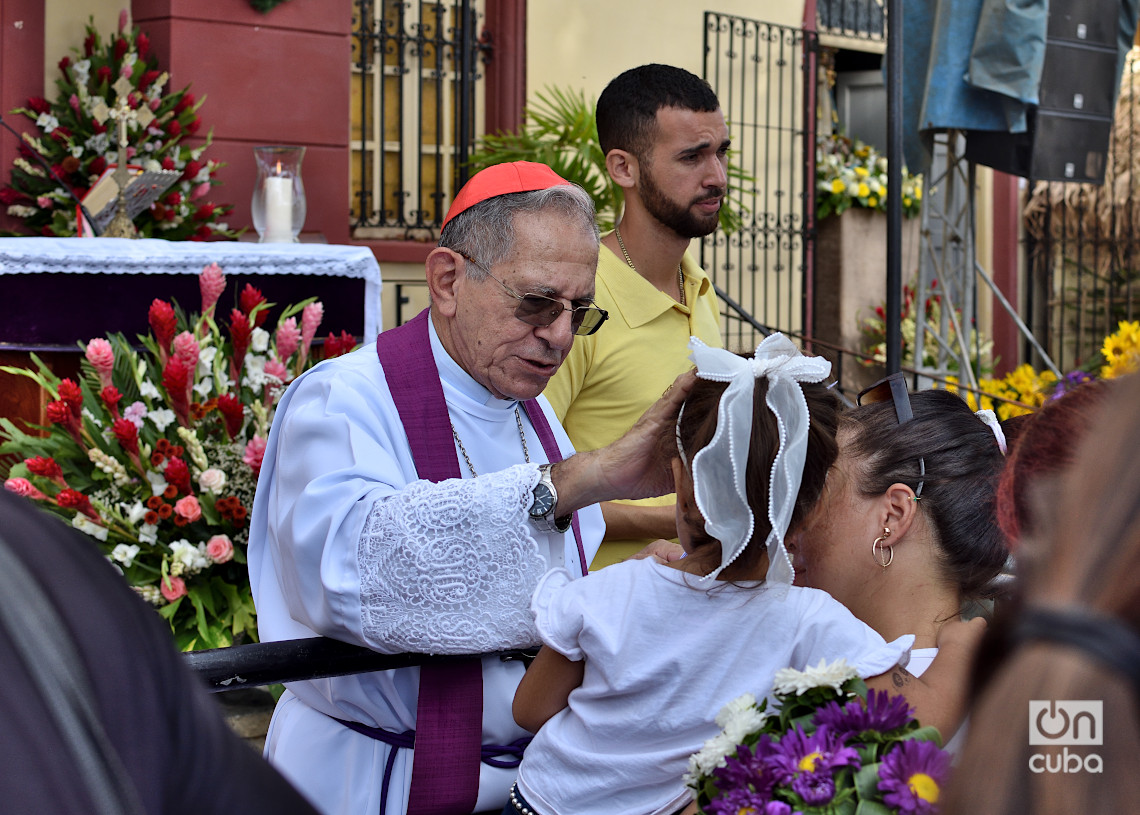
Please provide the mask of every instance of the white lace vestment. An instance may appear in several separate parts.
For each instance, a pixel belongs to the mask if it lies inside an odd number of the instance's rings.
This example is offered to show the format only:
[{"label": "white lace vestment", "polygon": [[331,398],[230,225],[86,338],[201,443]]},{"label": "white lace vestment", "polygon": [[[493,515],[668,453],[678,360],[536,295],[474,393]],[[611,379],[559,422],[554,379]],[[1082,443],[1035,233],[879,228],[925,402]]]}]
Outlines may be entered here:
[{"label": "white lace vestment", "polygon": [[[472,480],[460,458],[463,479],[432,484],[418,480],[408,443],[372,345],[307,371],[283,396],[269,439],[251,521],[249,564],[261,638],[266,641],[325,635],[392,653],[408,651],[467,653],[499,650],[537,642],[528,602],[541,573],[552,565],[579,571],[574,535],[538,533],[526,518],[539,462],[546,460],[536,433],[522,413],[532,465],[525,465],[512,404],[496,400],[449,359],[432,332],[432,346],[452,421],[480,477]],[[276,709],[265,753],[324,813],[379,812],[379,785],[390,748],[329,718],[349,719],[398,733],[414,728],[419,668],[397,670],[291,683]],[[509,707],[522,672],[521,662],[484,658],[484,743],[508,744],[527,734],[514,723]],[[481,766],[478,811],[502,808],[515,771]],[[401,749],[394,760],[387,815],[404,811],[411,770],[411,751]],[[579,512],[587,559],[594,557],[604,526],[597,506]],[[564,456],[573,450],[545,401],[540,400]]]}]

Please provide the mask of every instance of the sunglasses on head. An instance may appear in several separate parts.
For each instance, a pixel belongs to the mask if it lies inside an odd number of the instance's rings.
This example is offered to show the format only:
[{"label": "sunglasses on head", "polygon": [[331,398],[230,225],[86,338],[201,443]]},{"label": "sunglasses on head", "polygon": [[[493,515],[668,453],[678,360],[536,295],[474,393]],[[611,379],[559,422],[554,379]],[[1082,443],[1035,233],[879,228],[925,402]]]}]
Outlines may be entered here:
[{"label": "sunglasses on head", "polygon": [[[527,324],[539,327],[544,327],[552,325],[568,307],[562,301],[549,297],[533,293],[520,294],[490,272],[486,266],[460,252],[456,253],[495,280],[507,293],[518,301],[514,314],[517,319]],[[572,332],[577,336],[587,336],[595,333],[608,318],[608,312],[593,305],[570,306]]]},{"label": "sunglasses on head", "polygon": [[[902,372],[896,372],[882,379],[857,394],[856,401],[857,405],[871,404],[892,401],[899,426],[909,423],[914,417],[905,376]],[[924,457],[919,456],[920,474],[919,483],[915,493],[915,500],[919,500],[924,485],[925,469]]]}]

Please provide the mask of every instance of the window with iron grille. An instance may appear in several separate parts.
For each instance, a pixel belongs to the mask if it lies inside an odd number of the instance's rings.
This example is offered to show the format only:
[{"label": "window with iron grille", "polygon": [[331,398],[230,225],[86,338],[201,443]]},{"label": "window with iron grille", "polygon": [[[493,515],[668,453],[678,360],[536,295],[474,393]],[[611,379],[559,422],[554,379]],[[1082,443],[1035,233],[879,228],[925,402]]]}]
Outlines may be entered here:
[{"label": "window with iron grille", "polygon": [[483,0],[445,0],[441,2],[402,2],[398,0],[355,0],[353,30],[351,169],[351,214],[354,239],[433,240],[453,196],[469,175],[465,164],[483,127],[482,106],[476,103],[476,89],[482,79],[478,27],[483,15]]}]

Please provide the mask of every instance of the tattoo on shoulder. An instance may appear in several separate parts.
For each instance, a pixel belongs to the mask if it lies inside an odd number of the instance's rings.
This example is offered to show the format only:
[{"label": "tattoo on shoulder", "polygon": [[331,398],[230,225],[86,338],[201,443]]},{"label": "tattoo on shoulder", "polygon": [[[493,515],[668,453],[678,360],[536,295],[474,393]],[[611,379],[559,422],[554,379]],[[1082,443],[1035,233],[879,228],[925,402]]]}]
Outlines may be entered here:
[{"label": "tattoo on shoulder", "polygon": [[900,689],[909,684],[913,677],[906,669],[900,666],[896,666],[891,673],[892,682],[895,687]]}]

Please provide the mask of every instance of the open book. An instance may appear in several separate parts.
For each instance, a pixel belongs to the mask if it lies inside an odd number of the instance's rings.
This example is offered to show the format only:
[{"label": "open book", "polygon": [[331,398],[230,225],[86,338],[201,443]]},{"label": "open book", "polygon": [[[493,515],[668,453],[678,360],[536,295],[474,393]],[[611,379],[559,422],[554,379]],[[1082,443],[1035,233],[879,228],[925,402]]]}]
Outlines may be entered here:
[{"label": "open book", "polygon": [[[126,186],[127,214],[132,220],[162,196],[164,192],[182,176],[179,170],[165,170],[145,171],[137,165],[127,164],[129,175]],[[110,164],[81,200],[93,220],[95,229],[100,234],[107,228],[117,211],[119,186],[114,177],[116,165]],[[94,234],[80,214],[79,235]]]}]

